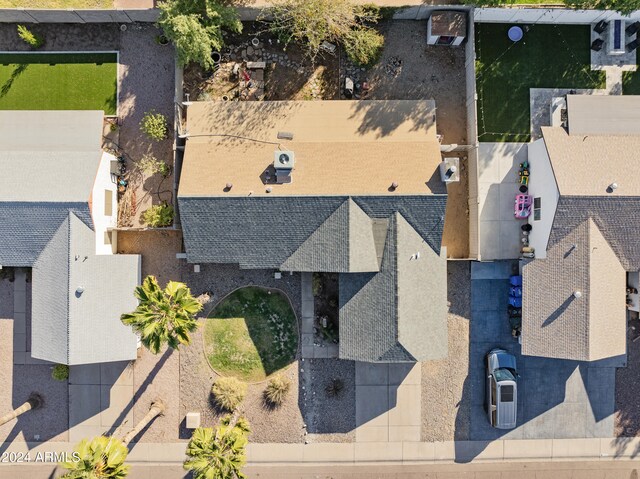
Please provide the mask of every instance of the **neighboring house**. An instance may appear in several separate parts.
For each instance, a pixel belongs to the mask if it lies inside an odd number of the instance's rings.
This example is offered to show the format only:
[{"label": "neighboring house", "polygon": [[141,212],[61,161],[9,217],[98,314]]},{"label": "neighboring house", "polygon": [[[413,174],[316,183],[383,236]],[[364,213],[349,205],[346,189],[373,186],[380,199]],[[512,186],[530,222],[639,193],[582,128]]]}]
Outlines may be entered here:
[{"label": "neighboring house", "polygon": [[[567,95],[567,127],[542,127],[542,138],[529,145],[530,181],[529,193],[534,196],[535,211],[528,221],[533,227],[530,236],[530,245],[535,248],[535,259],[523,262],[523,283],[522,354],[585,361],[591,361],[614,357],[624,359],[626,352],[627,302],[627,284],[637,287],[640,268],[640,244],[638,240],[640,200],[640,97]],[[638,310],[638,294],[631,294],[629,298],[631,309]]]},{"label": "neighboring house", "polygon": [[441,155],[436,133],[434,101],[219,102],[195,102],[188,105],[186,143],[178,200],[187,258],[190,263],[234,263],[245,269],[271,269],[275,271],[339,273],[339,357],[371,362],[416,361],[443,358],[447,353],[447,296],[446,253],[441,246],[447,196],[438,171]]},{"label": "neighboring house", "polygon": [[137,340],[131,329],[120,322],[120,315],[135,308],[138,303],[132,293],[140,281],[140,257],[136,255],[115,255],[116,241],[117,191],[109,169],[114,157],[102,151],[103,111],[2,111],[0,115],[0,167],[3,182],[0,191],[0,266],[31,268],[32,279],[30,353],[33,358],[71,365],[136,359]]},{"label": "neighboring house", "polygon": [[441,45],[456,46],[461,45],[465,38],[467,33],[467,11],[459,11],[448,10],[444,11],[434,11],[427,20],[427,43],[431,45]]}]

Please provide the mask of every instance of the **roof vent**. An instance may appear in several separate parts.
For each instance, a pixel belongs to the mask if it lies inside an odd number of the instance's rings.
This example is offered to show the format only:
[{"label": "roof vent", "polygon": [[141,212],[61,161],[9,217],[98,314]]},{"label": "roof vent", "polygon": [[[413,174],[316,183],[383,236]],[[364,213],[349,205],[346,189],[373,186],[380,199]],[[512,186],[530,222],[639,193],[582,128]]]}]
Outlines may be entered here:
[{"label": "roof vent", "polygon": [[295,159],[293,151],[276,150],[274,153],[274,161],[273,165],[275,170],[276,182],[279,184],[292,182],[291,174],[294,167],[294,161]]},{"label": "roof vent", "polygon": [[82,295],[84,291],[84,288],[82,286],[78,286],[76,290],[76,296],[78,297]]},{"label": "roof vent", "polygon": [[396,181],[392,182],[390,189],[393,191],[397,189],[399,185]]},{"label": "roof vent", "polygon": [[610,191],[611,192],[615,191],[618,187],[618,185],[615,181],[608,186],[608,188]]},{"label": "roof vent", "polygon": [[578,291],[575,291],[573,294],[574,298],[579,299],[582,297],[582,292]]},{"label": "roof vent", "polygon": [[272,191],[272,187],[267,187],[266,190],[267,193],[271,193]]},{"label": "roof vent", "polygon": [[233,184],[231,183],[226,183],[225,187],[225,191],[230,191],[233,186]]}]

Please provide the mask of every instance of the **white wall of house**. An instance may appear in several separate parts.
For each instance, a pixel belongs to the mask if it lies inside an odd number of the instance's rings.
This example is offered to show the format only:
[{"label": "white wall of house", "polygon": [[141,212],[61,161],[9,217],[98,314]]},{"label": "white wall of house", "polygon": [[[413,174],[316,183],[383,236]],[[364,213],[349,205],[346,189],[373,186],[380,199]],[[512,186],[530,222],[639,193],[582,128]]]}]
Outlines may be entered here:
[{"label": "white wall of house", "polygon": [[92,218],[94,223],[96,244],[96,254],[100,255],[109,254],[113,254],[116,250],[116,233],[108,230],[117,226],[117,186],[112,180],[110,172],[111,161],[116,161],[116,157],[103,151],[92,192]]},{"label": "white wall of house", "polygon": [[537,221],[534,210],[528,220],[533,227],[530,233],[529,240],[529,245],[535,249],[535,258],[546,258],[546,249],[554,218],[559,198],[559,192],[547,150],[543,138],[529,144],[528,151],[528,159],[530,168],[529,189],[528,193],[535,198],[540,198],[540,207],[539,218]]}]

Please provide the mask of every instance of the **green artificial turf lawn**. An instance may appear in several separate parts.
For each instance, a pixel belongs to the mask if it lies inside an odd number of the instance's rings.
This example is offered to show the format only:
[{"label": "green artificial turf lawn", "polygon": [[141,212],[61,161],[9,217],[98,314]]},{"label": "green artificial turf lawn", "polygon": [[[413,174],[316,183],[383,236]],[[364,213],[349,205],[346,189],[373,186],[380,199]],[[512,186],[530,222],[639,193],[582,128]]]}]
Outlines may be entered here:
[{"label": "green artificial turf lawn", "polygon": [[590,71],[590,25],[531,25],[520,42],[514,43],[508,39],[507,32],[511,24],[477,23],[476,27],[476,86],[478,97],[478,133],[480,142],[528,142],[530,138],[530,88],[605,88],[605,72]]},{"label": "green artificial turf lawn", "polygon": [[115,115],[117,104],[117,53],[65,53],[61,54],[45,53],[30,53],[28,54],[0,54],[0,110],[104,110],[106,115]]},{"label": "green artificial turf lawn", "polygon": [[632,72],[623,71],[623,94],[628,95],[640,95],[640,65],[638,71]]},{"label": "green artificial turf lawn", "polygon": [[298,341],[296,317],[287,298],[281,293],[256,287],[245,287],[234,292],[217,305],[205,321],[204,330],[205,353],[212,367],[222,375],[233,376],[245,381],[259,381],[290,364],[295,358]]}]

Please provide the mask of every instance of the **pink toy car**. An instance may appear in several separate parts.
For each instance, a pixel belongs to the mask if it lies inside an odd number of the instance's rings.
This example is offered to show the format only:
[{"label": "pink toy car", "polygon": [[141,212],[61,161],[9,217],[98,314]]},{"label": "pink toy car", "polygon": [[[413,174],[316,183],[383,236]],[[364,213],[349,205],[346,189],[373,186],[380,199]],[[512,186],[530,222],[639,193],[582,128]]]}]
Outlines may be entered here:
[{"label": "pink toy car", "polygon": [[528,218],[531,213],[531,208],[533,201],[532,196],[523,194],[516,195],[515,204],[514,214],[516,218]]}]

